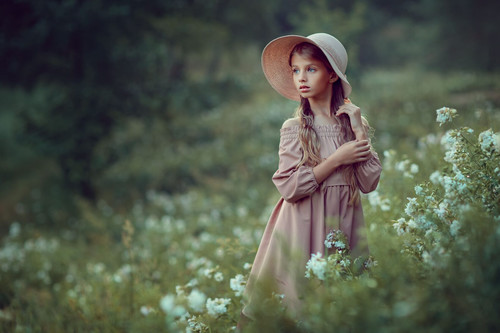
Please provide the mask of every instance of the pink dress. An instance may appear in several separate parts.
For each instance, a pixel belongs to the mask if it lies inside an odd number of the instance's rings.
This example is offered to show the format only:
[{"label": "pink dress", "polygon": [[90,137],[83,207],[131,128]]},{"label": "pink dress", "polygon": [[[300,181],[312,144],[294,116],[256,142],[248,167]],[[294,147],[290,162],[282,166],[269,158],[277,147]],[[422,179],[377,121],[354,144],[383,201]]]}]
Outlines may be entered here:
[{"label": "pink dress", "polygon": [[[279,167],[272,178],[274,183],[282,196],[272,213],[265,230],[255,258],[245,292],[246,304],[242,312],[249,318],[254,318],[252,308],[259,305],[252,301],[252,292],[256,282],[268,279],[275,284],[276,293],[284,295],[284,302],[291,311],[298,311],[300,304],[298,287],[304,277],[306,264],[313,253],[325,253],[324,241],[329,231],[339,229],[347,236],[353,257],[368,253],[366,238],[358,231],[364,227],[364,219],[360,200],[356,205],[347,205],[350,199],[349,186],[341,172],[335,172],[320,184],[316,181],[311,167],[303,165],[296,168],[302,157],[302,150],[298,135],[299,125],[282,128],[280,132]],[[358,164],[355,171],[360,190],[364,193],[372,192],[377,187],[382,167],[377,154],[372,150],[370,159]],[[327,158],[343,143],[340,125],[316,125],[315,129],[319,137],[322,157]]]}]

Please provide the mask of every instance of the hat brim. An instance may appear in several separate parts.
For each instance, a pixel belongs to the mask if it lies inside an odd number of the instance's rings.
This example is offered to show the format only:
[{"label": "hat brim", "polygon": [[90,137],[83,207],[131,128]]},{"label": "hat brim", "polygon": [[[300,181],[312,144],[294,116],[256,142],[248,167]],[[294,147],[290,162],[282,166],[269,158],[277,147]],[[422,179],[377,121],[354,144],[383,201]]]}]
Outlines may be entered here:
[{"label": "hat brim", "polygon": [[292,72],[289,63],[289,58],[290,54],[296,45],[305,42],[310,43],[320,48],[328,59],[330,64],[335,72],[341,80],[345,99],[350,95],[352,89],[346,77],[327,53],[316,43],[312,40],[306,37],[297,35],[287,35],[275,39],[268,43],[262,53],[261,63],[264,74],[271,86],[280,94],[289,99],[296,101],[300,101],[301,96],[294,84],[292,77]]}]

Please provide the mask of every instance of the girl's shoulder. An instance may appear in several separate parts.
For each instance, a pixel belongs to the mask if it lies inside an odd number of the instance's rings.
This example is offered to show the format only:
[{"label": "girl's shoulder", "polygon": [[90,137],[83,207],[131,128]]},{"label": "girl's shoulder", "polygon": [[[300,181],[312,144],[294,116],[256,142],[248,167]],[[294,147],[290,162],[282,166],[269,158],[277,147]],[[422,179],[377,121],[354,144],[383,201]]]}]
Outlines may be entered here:
[{"label": "girl's shoulder", "polygon": [[300,124],[300,118],[296,117],[297,118],[291,118],[286,120],[283,124],[281,128],[282,129],[286,129],[292,127],[301,125]]}]

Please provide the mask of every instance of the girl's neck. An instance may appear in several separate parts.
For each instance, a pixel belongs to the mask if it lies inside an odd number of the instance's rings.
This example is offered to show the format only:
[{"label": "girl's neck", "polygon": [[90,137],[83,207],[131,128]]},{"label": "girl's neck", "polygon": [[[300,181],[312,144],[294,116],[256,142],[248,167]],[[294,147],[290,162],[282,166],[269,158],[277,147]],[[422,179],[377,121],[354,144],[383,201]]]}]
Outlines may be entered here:
[{"label": "girl's neck", "polygon": [[318,116],[331,117],[331,110],[330,101],[328,100],[322,100],[320,101],[312,99],[309,99],[309,103],[312,113],[313,111],[314,116]]}]

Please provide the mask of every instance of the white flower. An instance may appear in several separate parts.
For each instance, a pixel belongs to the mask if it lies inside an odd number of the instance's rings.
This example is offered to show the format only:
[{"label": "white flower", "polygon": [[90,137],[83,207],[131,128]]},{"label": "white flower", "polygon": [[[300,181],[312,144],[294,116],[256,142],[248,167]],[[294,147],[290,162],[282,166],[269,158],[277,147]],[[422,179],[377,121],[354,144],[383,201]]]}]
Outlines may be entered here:
[{"label": "white flower", "polygon": [[243,266],[244,269],[247,270],[251,268],[252,266],[253,265],[249,263],[245,263]]},{"label": "white flower", "polygon": [[198,285],[198,280],[195,278],[191,279],[186,285],[186,287],[193,287]]},{"label": "white flower", "polygon": [[418,205],[417,200],[417,198],[412,198],[408,197],[408,202],[405,208],[405,212],[408,216],[412,216],[416,213],[416,209]]},{"label": "white flower", "polygon": [[203,311],[203,308],[205,304],[206,298],[207,298],[205,294],[197,289],[193,289],[187,298],[189,306],[193,311],[199,312]]},{"label": "white flower", "polygon": [[442,177],[439,171],[434,171],[429,177],[430,181],[434,184],[440,184],[442,180]]},{"label": "white flower", "polygon": [[347,268],[351,263],[349,259],[343,259],[340,261],[340,265],[345,268]]},{"label": "white flower", "polygon": [[498,136],[491,130],[493,129],[489,129],[480,133],[478,138],[480,145],[482,151],[488,155],[490,155],[499,149],[497,145],[498,145]]},{"label": "white flower", "polygon": [[215,316],[226,313],[227,312],[227,308],[226,307],[230,304],[231,300],[232,299],[226,298],[219,298],[211,299],[213,298],[208,298],[206,302],[206,306],[208,314],[215,317]]},{"label": "white flower", "polygon": [[143,314],[145,316],[149,315],[150,313],[154,312],[154,309],[150,306],[141,306],[140,310],[141,314]]},{"label": "white flower", "polygon": [[177,305],[175,303],[175,296],[170,294],[165,295],[160,301],[160,308],[169,316],[175,317],[179,317],[185,314],[186,312],[185,308],[183,306]]},{"label": "white flower", "polygon": [[457,112],[456,109],[454,109],[446,107],[443,107],[435,111],[437,115],[436,117],[436,121],[439,123],[440,127],[443,123],[450,122]]},{"label": "white flower", "polygon": [[15,238],[15,237],[19,236],[19,235],[21,231],[21,227],[20,223],[16,222],[15,222],[11,224],[9,230],[9,237]]},{"label": "white flower", "polygon": [[423,194],[423,190],[422,186],[418,185],[417,184],[414,188],[415,192],[416,195],[421,196]]},{"label": "white flower", "polygon": [[176,292],[177,296],[181,296],[185,294],[183,287],[179,285],[177,285],[176,288]]},{"label": "white flower", "polygon": [[453,236],[457,236],[458,233],[461,227],[460,222],[456,220],[455,220],[451,223],[450,228],[450,234]]},{"label": "white flower", "polygon": [[231,290],[235,291],[235,295],[237,296],[241,296],[243,294],[246,284],[246,282],[243,275],[241,274],[237,274],[235,277],[230,279],[230,286]]},{"label": "white flower", "polygon": [[407,224],[405,219],[403,218],[399,218],[394,224],[393,222],[393,226],[396,230],[399,236],[403,235],[406,231]]},{"label": "white flower", "polygon": [[[192,316],[192,317],[188,319],[188,328],[186,328],[191,330],[189,332],[205,332],[209,330],[208,326],[201,322],[197,321],[197,317],[196,316]],[[188,332],[187,330],[185,331]]]},{"label": "white flower", "polygon": [[218,272],[214,274],[214,279],[218,282],[224,281],[223,280],[224,278],[222,272]]},{"label": "white flower", "polygon": [[438,216],[440,218],[444,220],[447,212],[448,206],[448,202],[446,201],[442,201],[439,205],[439,207],[434,209],[434,211]]},{"label": "white flower", "polygon": [[318,252],[316,254],[312,254],[312,255],[309,261],[307,262],[306,267],[306,272],[305,276],[308,278],[311,278],[311,273],[313,273],[317,278],[321,280],[325,280],[325,272],[327,264],[327,261],[323,258],[322,257],[322,253]]},{"label": "white flower", "polygon": [[416,164],[412,163],[410,167],[410,171],[413,175],[414,174],[418,173],[419,169],[419,166]]}]

